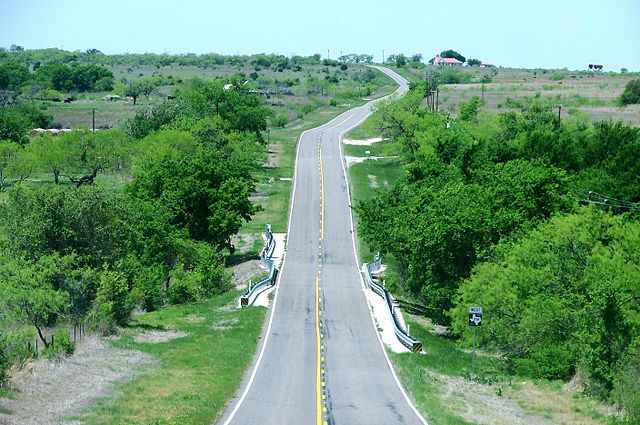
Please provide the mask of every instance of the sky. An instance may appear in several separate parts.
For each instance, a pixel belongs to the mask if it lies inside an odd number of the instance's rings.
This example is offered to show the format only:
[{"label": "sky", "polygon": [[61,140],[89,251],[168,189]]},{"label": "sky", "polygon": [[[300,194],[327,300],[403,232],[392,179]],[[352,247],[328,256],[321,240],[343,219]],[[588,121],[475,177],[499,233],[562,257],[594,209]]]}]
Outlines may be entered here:
[{"label": "sky", "polygon": [[503,67],[586,69],[589,63],[604,65],[604,70],[615,71],[626,68],[630,71],[640,71],[640,0],[314,0],[4,0],[0,0],[0,47],[8,48],[14,44],[30,49],[55,47],[73,51],[95,48],[105,53],[202,53],[241,54],[268,53],[310,55],[316,53],[334,59],[342,54],[357,53],[373,54],[375,62],[392,53],[421,54],[427,60],[443,50],[453,49],[468,58],[474,58]]}]

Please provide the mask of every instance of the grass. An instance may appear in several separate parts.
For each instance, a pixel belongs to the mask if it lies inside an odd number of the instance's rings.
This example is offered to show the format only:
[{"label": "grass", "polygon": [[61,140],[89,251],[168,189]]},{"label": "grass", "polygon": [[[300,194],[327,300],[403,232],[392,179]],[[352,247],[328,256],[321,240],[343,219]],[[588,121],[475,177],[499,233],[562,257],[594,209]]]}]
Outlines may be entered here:
[{"label": "grass", "polygon": [[395,368],[417,407],[431,424],[463,425],[480,422],[490,422],[498,424],[507,424],[520,421],[522,417],[543,418],[554,423],[606,424],[615,422],[604,405],[579,393],[572,393],[564,389],[564,383],[560,381],[536,380],[503,374],[499,359],[479,350],[476,360],[475,375],[472,368],[472,354],[467,350],[462,349],[451,339],[433,334],[429,326],[410,317],[405,317],[413,335],[422,341],[426,354],[418,355],[411,353],[388,353]]},{"label": "grass", "polygon": [[381,132],[380,125],[380,119],[381,111],[376,111],[372,114],[361,124],[348,132],[344,137],[348,139],[363,140],[380,136]]},{"label": "grass", "polygon": [[[161,310],[137,316],[123,336],[111,343],[118,348],[140,350],[157,359],[156,365],[144,367],[132,380],[119,384],[109,397],[102,399],[82,417],[90,424],[122,423],[133,424],[193,424],[212,423],[221,413],[229,399],[235,394],[256,350],[265,316],[265,308],[234,309],[234,303],[240,292],[234,291],[200,303],[168,307]],[[148,328],[155,329],[168,329],[186,332],[188,336],[169,341],[153,344],[135,342],[134,335]]]}]

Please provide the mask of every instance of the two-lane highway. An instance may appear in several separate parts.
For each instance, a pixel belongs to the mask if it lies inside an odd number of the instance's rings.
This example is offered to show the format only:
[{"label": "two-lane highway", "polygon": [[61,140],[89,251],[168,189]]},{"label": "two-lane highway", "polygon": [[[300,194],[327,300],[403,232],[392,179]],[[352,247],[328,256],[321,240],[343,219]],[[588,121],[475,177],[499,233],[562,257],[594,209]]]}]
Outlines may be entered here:
[{"label": "two-lane highway", "polygon": [[[409,401],[397,380],[379,339],[364,296],[354,246],[349,190],[340,141],[344,132],[362,122],[370,114],[373,101],[366,105],[349,110],[324,125],[305,132],[299,140],[286,255],[261,351],[241,393],[219,423],[228,424],[416,424],[425,423]],[[402,94],[407,88],[406,80],[386,68],[378,68],[400,84],[397,93]]]}]

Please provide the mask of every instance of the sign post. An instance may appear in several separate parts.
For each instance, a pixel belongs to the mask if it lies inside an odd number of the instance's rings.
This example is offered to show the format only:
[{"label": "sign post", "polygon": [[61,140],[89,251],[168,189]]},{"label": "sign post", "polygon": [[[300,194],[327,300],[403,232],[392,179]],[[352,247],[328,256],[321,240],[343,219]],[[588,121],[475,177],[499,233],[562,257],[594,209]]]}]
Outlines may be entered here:
[{"label": "sign post", "polygon": [[472,363],[472,374],[475,375],[476,363],[476,343],[477,327],[482,326],[482,314],[483,310],[482,307],[477,306],[475,307],[469,307],[469,326],[473,327],[473,340]]}]

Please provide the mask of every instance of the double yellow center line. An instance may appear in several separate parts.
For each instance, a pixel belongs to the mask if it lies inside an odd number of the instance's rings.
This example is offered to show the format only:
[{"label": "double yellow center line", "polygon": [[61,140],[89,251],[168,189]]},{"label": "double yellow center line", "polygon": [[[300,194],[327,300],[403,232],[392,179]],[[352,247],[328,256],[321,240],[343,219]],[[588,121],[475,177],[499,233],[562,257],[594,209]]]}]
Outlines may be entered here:
[{"label": "double yellow center line", "polygon": [[316,391],[317,425],[327,425],[327,421],[323,419],[327,413],[325,389],[326,386],[324,366],[325,359],[323,355],[324,351],[323,339],[324,335],[322,329],[321,314],[320,279],[322,263],[322,257],[324,234],[325,197],[324,192],[324,180],[321,143],[322,141],[322,133],[318,140],[318,159],[320,183],[320,223],[319,246],[318,271],[318,275],[315,280],[315,314],[317,351],[316,355],[317,359],[316,366]]},{"label": "double yellow center line", "polygon": [[325,207],[324,184],[324,180],[322,158],[322,150],[320,145],[318,145],[318,159],[319,163],[320,185],[320,240],[322,241],[324,238],[324,214]]}]

